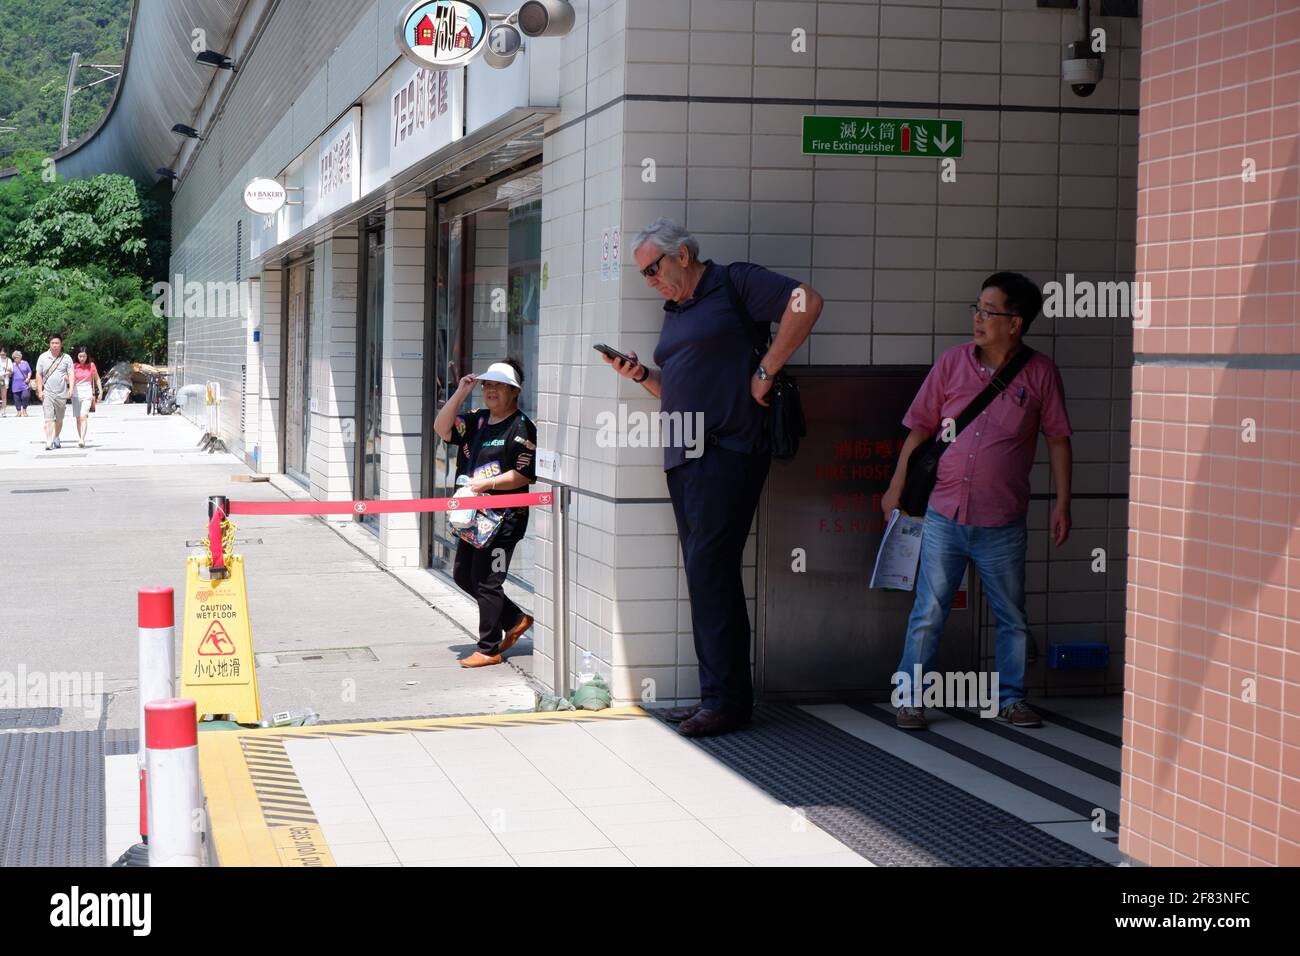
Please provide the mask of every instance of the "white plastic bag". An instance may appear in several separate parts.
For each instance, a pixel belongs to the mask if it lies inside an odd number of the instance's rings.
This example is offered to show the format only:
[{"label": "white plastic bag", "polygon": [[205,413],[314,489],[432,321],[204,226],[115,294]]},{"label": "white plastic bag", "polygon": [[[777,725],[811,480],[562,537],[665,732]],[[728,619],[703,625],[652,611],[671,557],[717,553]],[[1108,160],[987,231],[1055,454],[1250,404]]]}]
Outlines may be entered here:
[{"label": "white plastic bag", "polygon": [[[473,526],[477,510],[473,508],[448,511],[448,524],[457,531],[465,530]],[[457,482],[458,486],[455,495],[460,496],[466,496],[470,494],[467,487],[469,480],[468,476],[463,475],[458,477]]]}]

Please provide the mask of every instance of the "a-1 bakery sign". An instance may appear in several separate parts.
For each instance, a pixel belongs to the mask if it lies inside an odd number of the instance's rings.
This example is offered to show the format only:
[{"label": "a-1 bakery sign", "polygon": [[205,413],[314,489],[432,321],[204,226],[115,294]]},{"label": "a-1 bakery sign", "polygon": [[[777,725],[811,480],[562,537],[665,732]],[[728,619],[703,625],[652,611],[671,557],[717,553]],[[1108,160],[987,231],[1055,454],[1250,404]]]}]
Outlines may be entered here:
[{"label": "a-1 bakery sign", "polygon": [[403,56],[429,69],[436,70],[450,69],[466,64],[478,54],[488,34],[489,18],[476,4],[459,0],[420,0],[409,7],[398,26],[398,43]]},{"label": "a-1 bakery sign", "polygon": [[252,179],[246,184],[243,194],[243,204],[254,214],[270,215],[276,213],[285,205],[287,197],[286,187],[276,180],[262,177]]}]

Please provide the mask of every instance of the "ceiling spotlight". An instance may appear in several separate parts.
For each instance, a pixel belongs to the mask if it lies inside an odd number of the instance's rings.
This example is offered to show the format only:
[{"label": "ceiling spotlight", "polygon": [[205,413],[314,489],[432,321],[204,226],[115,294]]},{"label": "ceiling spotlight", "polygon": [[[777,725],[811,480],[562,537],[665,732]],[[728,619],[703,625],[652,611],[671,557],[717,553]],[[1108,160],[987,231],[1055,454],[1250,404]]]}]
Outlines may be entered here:
[{"label": "ceiling spotlight", "polygon": [[160,167],[156,169],[156,174],[161,177],[166,179],[175,180],[177,176],[176,172],[170,168],[166,167]]},{"label": "ceiling spotlight", "polygon": [[572,5],[566,0],[526,0],[519,9],[517,19],[520,30],[529,37],[550,36],[562,36],[570,32],[574,26],[576,14]]},{"label": "ceiling spotlight", "polygon": [[189,138],[201,140],[203,138],[196,129],[187,125],[178,123],[172,127],[172,132]]},{"label": "ceiling spotlight", "polygon": [[229,56],[212,50],[203,50],[196,55],[196,62],[212,66],[221,69],[228,69],[235,73],[236,71],[233,61]]}]

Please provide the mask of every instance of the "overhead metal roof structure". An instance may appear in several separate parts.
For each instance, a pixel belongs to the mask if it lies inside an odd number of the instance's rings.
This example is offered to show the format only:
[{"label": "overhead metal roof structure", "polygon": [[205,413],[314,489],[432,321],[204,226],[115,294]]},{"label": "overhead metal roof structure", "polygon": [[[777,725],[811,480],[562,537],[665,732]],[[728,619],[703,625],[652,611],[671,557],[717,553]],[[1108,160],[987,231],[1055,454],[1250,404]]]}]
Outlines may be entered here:
[{"label": "overhead metal roof structure", "polygon": [[[172,167],[186,141],[170,130],[175,123],[193,123],[205,93],[223,71],[196,62],[194,44],[198,30],[207,48],[227,53],[240,17],[249,0],[134,0],[122,63],[123,68],[107,110],[96,125],[76,141],[52,154],[60,177],[80,178],[102,173],[122,173],[147,182],[156,180],[158,167]],[[0,170],[0,178],[14,175],[15,169]]]}]

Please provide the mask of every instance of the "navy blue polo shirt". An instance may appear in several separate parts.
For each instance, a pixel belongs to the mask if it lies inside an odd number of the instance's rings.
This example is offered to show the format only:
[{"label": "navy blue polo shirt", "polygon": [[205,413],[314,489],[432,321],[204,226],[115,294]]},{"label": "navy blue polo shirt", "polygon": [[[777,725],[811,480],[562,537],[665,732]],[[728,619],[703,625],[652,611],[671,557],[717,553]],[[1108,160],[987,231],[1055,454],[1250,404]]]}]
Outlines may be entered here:
[{"label": "navy blue polo shirt", "polygon": [[[747,454],[769,448],[764,422],[765,408],[752,399],[750,381],[758,363],[752,324],[760,325],[764,342],[770,333],[770,323],[780,320],[799,281],[751,263],[737,262],[725,267],[707,259],[704,272],[691,298],[682,303],[666,301],[663,329],[653,357],[661,372],[661,408],[664,413],[686,415],[703,412],[704,435],[714,437],[720,446]],[[664,471],[685,463],[687,450],[679,440],[665,443]],[[749,328],[733,308],[723,281],[722,269],[727,268],[736,294],[749,314]]]}]

